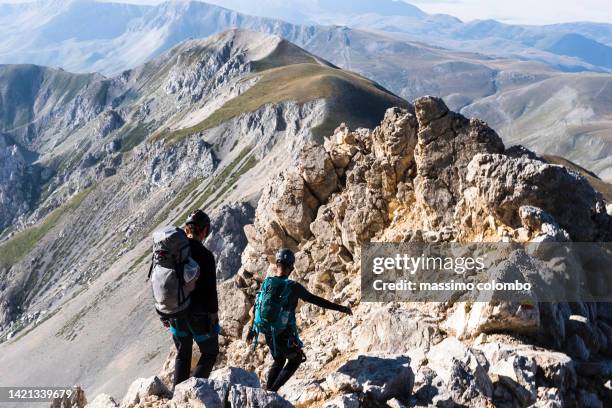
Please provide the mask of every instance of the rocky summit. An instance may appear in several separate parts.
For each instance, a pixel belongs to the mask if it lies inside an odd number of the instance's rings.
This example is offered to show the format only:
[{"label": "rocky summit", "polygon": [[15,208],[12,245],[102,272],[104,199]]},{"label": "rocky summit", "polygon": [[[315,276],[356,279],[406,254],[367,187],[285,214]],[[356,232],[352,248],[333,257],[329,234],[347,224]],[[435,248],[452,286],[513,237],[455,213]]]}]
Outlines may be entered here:
[{"label": "rocky summit", "polygon": [[[252,223],[244,227],[247,243],[237,275],[219,285],[223,327],[222,352],[217,369],[208,380],[192,378],[179,385],[172,396],[168,390],[173,367],[173,351],[157,376],[135,380],[120,403],[107,395],[98,395],[87,407],[282,407],[287,406],[310,407],[522,407],[609,406],[612,401],[610,380],[612,331],[612,309],[609,303],[576,302],[540,303],[526,309],[524,304],[500,301],[481,302],[377,303],[361,302],[359,279],[362,243],[371,242],[526,242],[611,241],[612,217],[604,197],[579,174],[563,166],[552,164],[520,146],[506,148],[496,133],[478,119],[468,119],[449,110],[439,98],[423,97],[407,108],[388,108],[381,124],[374,129],[339,127],[321,144],[305,144],[293,164],[269,180],[259,198]],[[343,316],[302,305],[298,318],[308,360],[279,394],[263,391],[259,384],[271,361],[264,346],[252,350],[245,340],[245,327],[255,292],[270,271],[273,254],[280,245],[296,250],[295,279],[315,293],[353,306],[353,316]],[[506,261],[518,268],[525,258],[510,256]]]}]

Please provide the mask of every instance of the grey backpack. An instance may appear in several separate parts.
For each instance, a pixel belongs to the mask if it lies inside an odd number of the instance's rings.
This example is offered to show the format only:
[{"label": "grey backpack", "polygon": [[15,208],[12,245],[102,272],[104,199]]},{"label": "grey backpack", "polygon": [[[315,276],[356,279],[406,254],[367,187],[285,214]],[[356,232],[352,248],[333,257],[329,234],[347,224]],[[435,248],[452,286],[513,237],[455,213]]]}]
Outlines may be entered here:
[{"label": "grey backpack", "polygon": [[200,273],[198,264],[190,257],[190,247],[188,238],[182,229],[172,226],[168,226],[153,232],[153,256],[149,276],[155,301],[155,308],[162,317],[175,317],[188,308],[190,303],[189,295],[195,288],[195,283]]}]

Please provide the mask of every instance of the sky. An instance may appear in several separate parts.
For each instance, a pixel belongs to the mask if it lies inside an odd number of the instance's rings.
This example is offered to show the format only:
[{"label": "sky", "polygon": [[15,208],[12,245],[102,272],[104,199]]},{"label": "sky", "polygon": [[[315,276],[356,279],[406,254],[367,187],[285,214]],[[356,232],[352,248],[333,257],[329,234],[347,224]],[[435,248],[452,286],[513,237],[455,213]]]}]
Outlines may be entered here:
[{"label": "sky", "polygon": [[[464,0],[412,0],[408,2],[417,6],[428,13],[444,13],[457,17],[464,21],[469,21],[477,19],[495,19],[503,22],[515,24],[549,24],[562,22],[583,21],[592,21],[612,24],[612,0]],[[160,3],[164,0],[113,0],[111,1],[150,4]],[[0,2],[24,2],[32,0],[0,0]],[[223,4],[223,0],[210,0],[211,3]],[[287,0],[288,4],[292,0]]]},{"label": "sky", "polygon": [[586,21],[594,21],[612,24],[612,0],[415,0],[409,2],[429,13],[440,13],[449,14],[466,21],[477,19],[492,19],[515,24],[547,24],[563,22]]}]

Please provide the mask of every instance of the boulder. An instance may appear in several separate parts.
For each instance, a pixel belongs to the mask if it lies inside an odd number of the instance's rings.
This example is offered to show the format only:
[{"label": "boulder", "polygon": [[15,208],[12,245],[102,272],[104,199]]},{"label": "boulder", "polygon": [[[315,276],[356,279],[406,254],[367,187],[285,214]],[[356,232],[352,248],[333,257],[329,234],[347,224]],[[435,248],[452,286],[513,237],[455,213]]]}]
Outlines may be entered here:
[{"label": "boulder", "polygon": [[312,193],[301,176],[297,171],[289,170],[279,174],[264,189],[257,207],[254,226],[255,234],[247,234],[250,243],[256,249],[271,255],[280,247],[284,246],[296,249],[299,242],[311,236],[310,223],[315,219],[315,212],[319,205],[319,201]]},{"label": "boulder", "polygon": [[225,408],[229,392],[231,386],[229,382],[196,378],[192,377],[176,386],[174,392],[171,402],[175,404],[177,408],[186,408],[196,406],[203,406],[207,408]]},{"label": "boulder", "polygon": [[348,394],[342,395],[337,397],[332,400],[325,403],[324,408],[360,408],[361,405],[358,394]]},{"label": "boulder", "polygon": [[454,337],[449,337],[429,349],[426,355],[429,367],[441,378],[454,401],[459,404],[465,403],[474,398],[481,399],[492,395],[493,387],[487,372],[487,360],[480,351],[469,348]]},{"label": "boulder", "polygon": [[[476,154],[469,163],[466,180],[468,190],[473,188],[480,203],[473,202],[469,204],[474,207],[481,205],[504,224],[513,228],[517,228],[522,225],[519,209],[523,206],[531,206],[539,208],[553,217],[561,228],[568,232],[571,238],[576,241],[593,241],[608,238],[609,221],[598,221],[609,216],[604,213],[601,195],[594,190],[584,178],[562,166],[548,164],[526,158],[512,158],[502,154]],[[567,199],[567,191],[572,191],[572,200]]]},{"label": "boulder", "polygon": [[168,397],[172,394],[159,377],[154,376],[147,378],[140,378],[134,381],[129,387],[127,392],[122,400],[121,405],[122,408],[131,408],[137,405],[146,397],[151,396]]},{"label": "boulder", "polygon": [[401,353],[407,353],[415,349],[429,349],[430,345],[441,339],[441,334],[435,320],[414,310],[397,309],[388,304],[378,308],[367,314],[357,329],[357,334],[355,344],[360,352]]},{"label": "boulder", "polygon": [[260,388],[254,388],[241,385],[236,385],[231,387],[228,398],[229,407],[234,408],[261,408],[265,407],[276,408],[289,408],[294,406],[276,393],[263,390]]},{"label": "boulder", "polygon": [[402,399],[410,397],[414,384],[414,375],[410,366],[410,359],[405,355],[369,354],[367,355],[360,355],[355,359],[350,360],[340,367],[337,371],[340,375],[331,378],[331,383],[326,386],[331,388],[361,391],[366,397],[383,402],[395,397]]},{"label": "boulder", "polygon": [[203,243],[215,255],[216,271],[218,280],[224,280],[228,279],[236,274],[240,268],[241,264],[241,255],[247,244],[247,239],[243,229],[244,226],[253,222],[255,210],[249,203],[234,203],[230,205],[223,205],[221,208],[211,215],[211,224],[213,231]]},{"label": "boulder", "polygon": [[326,400],[329,394],[329,393],[322,388],[321,381],[315,378],[305,378],[301,379],[294,376],[281,388],[280,395],[294,405],[306,407],[319,403]]},{"label": "boulder", "polygon": [[254,372],[247,371],[243,369],[235,367],[226,367],[221,369],[213,371],[208,379],[219,381],[229,382],[232,385],[241,385],[254,388],[260,388],[261,386],[259,379]]},{"label": "boulder", "polygon": [[560,352],[552,351],[525,344],[511,344],[495,342],[491,342],[485,344],[474,346],[484,353],[492,368],[510,361],[514,369],[514,362],[518,362],[518,368],[526,374],[533,371],[533,364],[535,364],[536,382],[539,386],[543,384],[556,389],[564,394],[569,390],[576,386],[576,363],[567,355]]},{"label": "boulder", "polygon": [[536,376],[537,366],[534,359],[523,356],[509,354],[490,364],[489,374],[494,383],[499,382],[508,388],[523,407],[531,405],[536,401],[538,392],[536,381]]},{"label": "boulder", "polygon": [[218,285],[219,313],[220,320],[223,327],[223,334],[235,338],[240,338],[244,324],[248,320],[251,304],[245,293],[237,287],[236,282],[232,280],[228,280]]},{"label": "boulder", "polygon": [[305,181],[307,186],[316,197],[322,203],[326,202],[330,195],[337,190],[339,181],[336,173],[334,169],[334,165],[324,147],[320,145],[308,144],[300,151],[298,170],[300,174]]}]

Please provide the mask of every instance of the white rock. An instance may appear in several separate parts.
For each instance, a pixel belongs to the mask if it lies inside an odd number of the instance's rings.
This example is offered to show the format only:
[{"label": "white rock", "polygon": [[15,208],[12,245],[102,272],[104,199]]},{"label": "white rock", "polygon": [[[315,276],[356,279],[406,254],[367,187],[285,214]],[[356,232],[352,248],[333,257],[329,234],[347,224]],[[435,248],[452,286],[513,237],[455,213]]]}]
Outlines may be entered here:
[{"label": "white rock", "polygon": [[147,396],[151,396],[153,395],[163,397],[172,394],[158,376],[154,376],[147,378],[140,378],[133,382],[128,389],[128,390],[121,403],[121,408],[130,408],[136,405]]},{"label": "white rock", "polygon": [[172,402],[180,408],[187,408],[193,406],[201,406],[202,404],[207,408],[224,408],[226,400],[229,394],[230,384],[223,381],[217,381],[192,377],[176,386],[173,394]]},{"label": "white rock", "polygon": [[428,365],[444,382],[454,396],[458,397],[466,391],[466,387],[473,388],[478,393],[489,398],[492,394],[493,388],[485,367],[487,363],[483,354],[475,350],[470,349],[455,337],[449,337],[431,348],[427,354]]},{"label": "white rock", "polygon": [[260,380],[254,372],[250,372],[240,368],[234,367],[226,367],[221,369],[213,371],[208,379],[228,382],[232,385],[243,385],[248,387],[259,388],[261,387]]},{"label": "white rock", "polygon": [[357,394],[345,394],[347,395],[342,395],[332,400],[327,402],[324,406],[324,408],[359,408],[360,406],[359,398]]},{"label": "white rock", "polygon": [[294,406],[276,393],[266,391],[260,388],[245,387],[241,385],[231,386],[228,397],[229,407],[234,408],[261,408],[265,407],[284,408],[289,408]]},{"label": "white rock", "polygon": [[[414,374],[410,366],[409,357],[401,355],[369,354],[367,355],[359,355],[356,359],[350,360],[340,367],[337,371],[353,379],[361,386],[363,393],[379,401],[386,401],[394,397],[403,398],[410,398],[414,384]],[[340,381],[335,385],[354,387],[355,382],[346,380],[344,376],[345,381]]]}]

